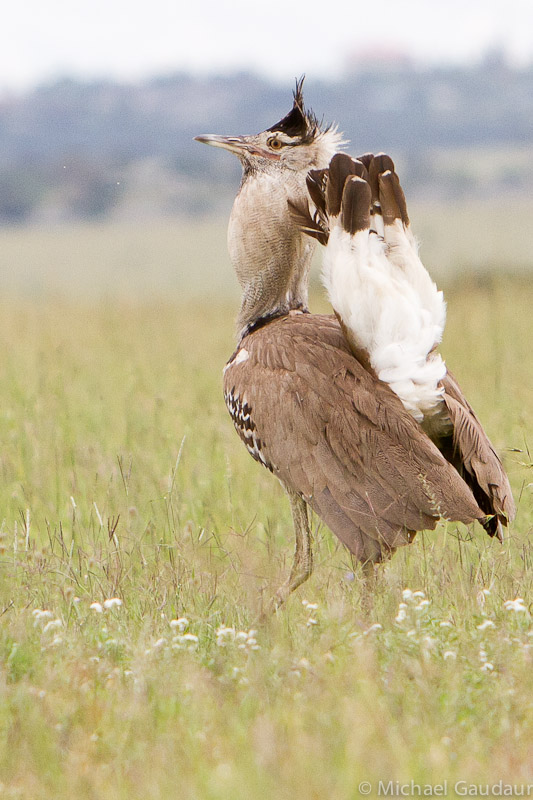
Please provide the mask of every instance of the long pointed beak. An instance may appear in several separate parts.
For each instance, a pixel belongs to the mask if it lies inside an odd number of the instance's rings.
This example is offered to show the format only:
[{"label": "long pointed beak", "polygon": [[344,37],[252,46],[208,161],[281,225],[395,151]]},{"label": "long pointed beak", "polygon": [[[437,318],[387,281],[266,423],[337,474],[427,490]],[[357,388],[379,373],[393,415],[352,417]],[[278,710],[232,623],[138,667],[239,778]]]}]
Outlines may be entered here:
[{"label": "long pointed beak", "polygon": [[272,160],[280,160],[280,155],[257,146],[249,141],[247,137],[243,136],[223,136],[211,134],[207,134],[194,137],[195,140],[206,144],[228,150],[238,156],[246,154],[254,155]]},{"label": "long pointed beak", "polygon": [[248,149],[246,140],[241,136],[223,136],[212,134],[204,134],[206,135],[195,136],[195,140],[209,145],[226,149],[236,154],[239,154]]}]

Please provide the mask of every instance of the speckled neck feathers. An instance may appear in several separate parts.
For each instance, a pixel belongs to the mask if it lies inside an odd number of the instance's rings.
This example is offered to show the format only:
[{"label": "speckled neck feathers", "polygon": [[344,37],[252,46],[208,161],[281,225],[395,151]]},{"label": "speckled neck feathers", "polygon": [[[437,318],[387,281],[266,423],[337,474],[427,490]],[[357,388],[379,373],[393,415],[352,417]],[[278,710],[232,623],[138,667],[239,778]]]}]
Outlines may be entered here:
[{"label": "speckled neck feathers", "polygon": [[288,200],[305,196],[305,175],[295,172],[277,174],[270,171],[261,171],[249,175],[243,182],[233,207],[228,230],[228,247],[231,259],[243,291],[241,307],[238,319],[238,328],[241,333],[246,332],[255,321],[264,316],[287,312],[291,309],[307,310],[308,298],[308,275],[315,244],[311,239],[303,234],[288,212]]}]

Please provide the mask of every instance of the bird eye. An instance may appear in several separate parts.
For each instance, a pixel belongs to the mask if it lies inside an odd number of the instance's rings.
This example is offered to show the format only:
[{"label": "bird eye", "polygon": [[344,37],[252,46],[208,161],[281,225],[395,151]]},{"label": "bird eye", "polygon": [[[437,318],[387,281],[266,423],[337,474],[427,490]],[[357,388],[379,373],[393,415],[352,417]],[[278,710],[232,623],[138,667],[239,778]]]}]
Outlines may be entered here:
[{"label": "bird eye", "polygon": [[282,143],[279,139],[275,137],[272,137],[267,140],[267,144],[270,148],[274,150],[278,150],[282,148]]}]

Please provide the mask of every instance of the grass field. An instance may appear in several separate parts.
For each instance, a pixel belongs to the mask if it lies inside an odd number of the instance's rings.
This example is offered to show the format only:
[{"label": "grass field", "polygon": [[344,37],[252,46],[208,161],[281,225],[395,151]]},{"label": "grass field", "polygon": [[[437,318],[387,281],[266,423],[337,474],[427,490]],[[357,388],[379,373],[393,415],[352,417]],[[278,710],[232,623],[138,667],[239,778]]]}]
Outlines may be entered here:
[{"label": "grass field", "polygon": [[[120,292],[113,297],[88,270],[83,241],[71,234],[70,243],[58,242],[55,255],[82,249],[85,269],[73,254],[72,271],[84,278],[87,296],[68,287],[62,296],[44,280],[31,292],[14,280],[0,306],[0,504],[0,682],[0,797],[26,799],[223,800],[329,798],[349,800],[390,781],[438,784],[448,780],[447,795],[460,794],[466,784],[533,784],[533,593],[531,423],[533,416],[533,283],[527,277],[467,279],[448,287],[449,317],[443,353],[506,461],[518,505],[518,516],[503,547],[480,530],[445,524],[398,553],[382,571],[372,602],[364,602],[360,575],[343,548],[315,518],[316,572],[276,617],[259,622],[259,610],[288,572],[293,546],[289,508],[279,484],[249,457],[234,432],[221,397],[221,369],[233,348],[234,301],[215,297],[219,284],[192,256],[178,270],[192,276],[193,290],[167,283],[157,297],[138,247],[134,277],[118,269]],[[23,269],[38,253],[44,278],[57,269],[43,240],[20,231],[2,233],[4,264]],[[208,301],[194,299],[203,279],[209,284]],[[218,234],[213,233],[206,250],[215,253]]]},{"label": "grass field", "polygon": [[[172,295],[183,300],[192,296],[203,299],[207,293],[213,297],[224,297],[237,303],[238,287],[226,251],[227,218],[217,222],[160,220],[147,224],[104,222],[92,224],[73,223],[65,226],[24,228],[0,228],[0,294],[12,296],[49,296],[81,299],[117,296],[128,301]],[[502,197],[497,197],[483,203],[473,201],[445,204],[409,205],[413,227],[421,243],[424,261],[435,278],[446,283],[466,275],[512,273],[529,275],[531,269],[533,201],[513,197],[502,214]],[[317,256],[313,278],[317,284],[319,260]]]}]

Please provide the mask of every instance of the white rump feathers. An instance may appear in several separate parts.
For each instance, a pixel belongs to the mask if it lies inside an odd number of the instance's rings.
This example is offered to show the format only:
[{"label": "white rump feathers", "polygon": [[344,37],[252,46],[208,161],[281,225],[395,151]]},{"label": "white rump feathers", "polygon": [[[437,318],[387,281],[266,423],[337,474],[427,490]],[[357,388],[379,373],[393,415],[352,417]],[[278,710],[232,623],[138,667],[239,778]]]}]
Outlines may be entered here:
[{"label": "white rump feathers", "polygon": [[333,307],[345,326],[352,345],[365,351],[372,367],[381,380],[388,383],[401,400],[405,408],[420,422],[437,412],[441,403],[443,391],[439,384],[446,374],[446,366],[441,356],[432,351],[441,340],[445,324],[446,310],[442,292],[438,290],[419,258],[417,244],[409,228],[399,218],[384,226],[384,238],[366,228],[351,235],[341,226],[339,217],[329,218],[330,233],[323,264],[322,279]]}]

